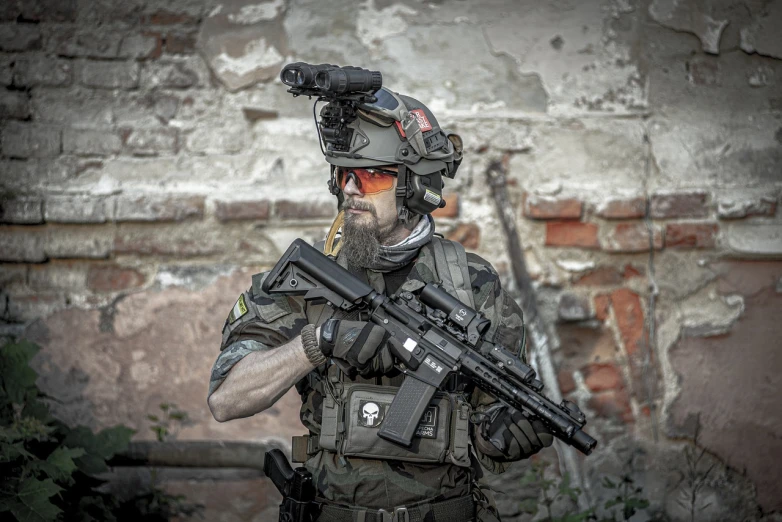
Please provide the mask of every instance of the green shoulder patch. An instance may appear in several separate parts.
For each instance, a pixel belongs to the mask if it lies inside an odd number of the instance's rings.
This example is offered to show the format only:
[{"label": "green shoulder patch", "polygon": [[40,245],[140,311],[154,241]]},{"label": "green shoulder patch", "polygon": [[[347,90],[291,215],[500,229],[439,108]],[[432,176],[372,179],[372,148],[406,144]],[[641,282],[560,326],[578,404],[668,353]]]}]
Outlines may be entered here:
[{"label": "green shoulder patch", "polygon": [[241,294],[231,311],[228,320],[230,324],[234,323],[248,312],[247,306],[245,302],[245,295]]}]

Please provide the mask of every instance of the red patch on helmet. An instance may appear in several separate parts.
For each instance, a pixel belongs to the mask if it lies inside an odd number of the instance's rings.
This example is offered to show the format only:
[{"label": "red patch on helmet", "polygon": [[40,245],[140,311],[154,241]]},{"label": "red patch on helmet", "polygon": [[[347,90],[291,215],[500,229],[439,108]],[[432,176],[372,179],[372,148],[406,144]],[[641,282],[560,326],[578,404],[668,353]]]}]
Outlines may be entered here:
[{"label": "red patch on helmet", "polygon": [[396,126],[401,138],[406,138],[406,135],[403,129],[401,122],[397,121],[395,121]]},{"label": "red patch on helmet", "polygon": [[433,128],[427,117],[422,109],[415,109],[408,112],[415,115],[419,126],[422,132],[430,131]]}]

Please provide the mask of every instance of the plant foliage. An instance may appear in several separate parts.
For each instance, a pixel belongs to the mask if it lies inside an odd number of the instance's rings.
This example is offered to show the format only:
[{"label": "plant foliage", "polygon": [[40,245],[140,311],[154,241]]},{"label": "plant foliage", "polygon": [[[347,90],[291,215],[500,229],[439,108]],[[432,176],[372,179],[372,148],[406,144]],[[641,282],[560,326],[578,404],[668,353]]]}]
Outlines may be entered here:
[{"label": "plant foliage", "polygon": [[598,510],[595,506],[585,510],[567,510],[562,514],[555,517],[553,506],[567,504],[568,499],[571,506],[578,506],[578,498],[583,493],[581,489],[572,485],[568,474],[564,475],[559,481],[545,477],[545,470],[550,464],[544,461],[538,461],[533,463],[522,479],[522,485],[536,487],[540,492],[541,499],[526,499],[521,506],[522,511],[534,515],[538,513],[542,506],[545,510],[546,516],[540,522],[607,522],[628,521],[637,513],[648,508],[650,503],[642,496],[642,488],[635,486],[633,480],[629,474],[622,476],[620,480],[616,482],[607,476],[603,477],[602,486],[608,490],[613,490],[616,494],[604,503],[604,516],[598,516]]},{"label": "plant foliage", "polygon": [[105,483],[93,475],[109,470],[106,461],[116,454],[126,450],[134,431],[122,425],[95,432],[83,426],[71,428],[53,417],[46,402],[47,397],[35,386],[37,374],[28,364],[39,349],[35,344],[25,341],[7,343],[0,348],[0,519],[25,522],[70,521],[112,521],[137,520],[143,517],[147,520],[166,520],[178,512],[179,498],[167,496],[155,488],[124,502],[98,488]]}]

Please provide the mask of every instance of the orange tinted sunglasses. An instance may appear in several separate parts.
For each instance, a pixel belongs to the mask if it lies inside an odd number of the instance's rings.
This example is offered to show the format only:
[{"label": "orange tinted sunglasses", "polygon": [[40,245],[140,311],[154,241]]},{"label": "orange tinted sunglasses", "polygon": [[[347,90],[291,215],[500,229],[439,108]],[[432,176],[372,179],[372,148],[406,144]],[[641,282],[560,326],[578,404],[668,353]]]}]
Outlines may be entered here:
[{"label": "orange tinted sunglasses", "polygon": [[394,179],[398,173],[388,170],[373,168],[336,167],[336,178],[340,189],[344,190],[349,180],[352,178],[358,189],[364,194],[373,194],[387,190],[393,187]]}]

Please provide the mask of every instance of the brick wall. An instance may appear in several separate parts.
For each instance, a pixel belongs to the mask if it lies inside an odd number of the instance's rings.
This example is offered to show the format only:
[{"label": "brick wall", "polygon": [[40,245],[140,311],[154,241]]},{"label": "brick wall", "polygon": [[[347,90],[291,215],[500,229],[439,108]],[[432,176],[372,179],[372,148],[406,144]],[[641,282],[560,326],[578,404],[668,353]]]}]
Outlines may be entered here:
[{"label": "brick wall", "polygon": [[[437,229],[493,263],[510,292],[516,291],[504,235],[485,175],[490,161],[506,160],[511,207],[543,317],[556,341],[551,355],[561,393],[584,408],[601,449],[583,463],[585,486],[598,497],[601,489],[588,479],[612,468],[627,441],[661,459],[679,455],[682,441],[691,444],[697,414],[703,435],[699,441],[727,471],[727,481],[752,483],[757,497],[710,482],[715,520],[741,518],[737,505],[779,510],[778,471],[766,467],[767,458],[741,450],[746,436],[779,457],[782,420],[765,398],[782,390],[775,368],[782,271],[782,146],[782,53],[773,30],[782,15],[776,4],[737,9],[728,0],[707,4],[667,0],[583,1],[564,12],[557,2],[510,1],[480,8],[468,2],[372,2],[357,10],[349,3],[269,2],[12,0],[0,6],[0,298],[3,334],[26,335],[45,346],[38,366],[46,390],[64,397],[59,413],[67,420],[101,426],[124,421],[146,438],[145,417],[161,400],[177,400],[196,421],[181,434],[187,438],[285,438],[298,430],[296,397],[287,397],[274,411],[225,425],[212,421],[203,399],[224,316],[253,273],[272,265],[295,237],[321,240],[336,213],[311,116],[311,101],[292,98],[276,79],[282,64],[298,60],[358,65],[381,70],[387,86],[426,102],[442,125],[461,133],[467,151],[456,180],[446,183],[446,207],[436,212]],[[676,473],[644,471],[636,479],[652,489]],[[511,493],[501,501],[507,520],[519,514]],[[661,496],[654,505],[674,518],[681,514]],[[735,383],[728,408],[723,406],[721,382]],[[753,411],[768,421],[750,430]],[[747,361],[768,361],[759,370]]]}]

